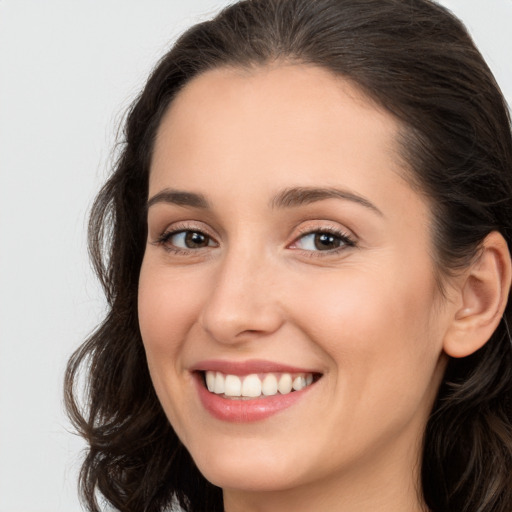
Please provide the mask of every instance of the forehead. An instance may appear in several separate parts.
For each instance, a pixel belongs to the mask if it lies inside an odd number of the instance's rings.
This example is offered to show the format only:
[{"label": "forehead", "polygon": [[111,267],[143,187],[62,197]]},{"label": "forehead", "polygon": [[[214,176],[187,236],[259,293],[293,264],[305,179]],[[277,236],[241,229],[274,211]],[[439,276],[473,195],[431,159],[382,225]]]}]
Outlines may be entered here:
[{"label": "forehead", "polygon": [[209,71],[197,77],[185,86],[168,109],[157,132],[150,177],[150,196],[167,187],[216,195],[221,202],[237,196],[247,198],[258,196],[265,201],[281,189],[292,187],[340,187],[368,198],[374,203],[396,203],[400,194],[415,195],[404,176],[408,175],[399,153],[398,134],[401,126],[393,116],[367,97],[352,83],[319,67],[293,64],[283,64],[246,70],[226,68]]},{"label": "forehead", "polygon": [[[316,66],[289,64],[282,64],[251,69],[223,68],[209,71],[195,78],[182,89],[170,106],[158,130],[152,168],[158,167],[160,157],[169,163],[169,157],[178,158],[198,143],[213,155],[234,158],[238,151],[248,156],[255,151],[260,161],[265,153],[276,159],[280,153],[287,153],[286,161],[291,162],[293,156],[299,158],[308,157],[315,149],[326,154],[336,147],[348,157],[357,153],[357,159],[366,160],[370,144],[398,170],[403,170],[396,141],[399,123],[393,116],[379,107],[350,82]],[[367,146],[355,144],[357,137]],[[276,151],[278,143],[282,151]]]}]

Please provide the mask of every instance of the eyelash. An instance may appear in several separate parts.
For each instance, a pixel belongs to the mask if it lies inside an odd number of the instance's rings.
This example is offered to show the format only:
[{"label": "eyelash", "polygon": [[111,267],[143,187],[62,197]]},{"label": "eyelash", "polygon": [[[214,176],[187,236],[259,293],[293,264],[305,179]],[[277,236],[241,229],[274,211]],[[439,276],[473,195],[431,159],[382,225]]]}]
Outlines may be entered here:
[{"label": "eyelash", "polygon": [[[355,247],[357,246],[356,241],[346,233],[336,227],[323,227],[314,229],[306,228],[300,232],[298,236],[294,240],[291,245],[295,245],[302,239],[311,235],[330,235],[337,238],[341,242],[340,246],[333,249],[328,249],[324,251],[318,250],[302,250],[303,254],[307,255],[307,257],[326,257],[338,254],[348,248]],[[301,250],[300,248],[296,250]]]},{"label": "eyelash", "polygon": [[[338,253],[348,248],[357,246],[356,241],[344,232],[337,228],[331,227],[325,227],[316,229],[303,229],[288,247],[291,247],[306,237],[312,235],[320,235],[324,234],[334,236],[341,242],[340,246],[333,249],[321,250],[307,250],[296,248],[309,257],[324,257]],[[174,236],[181,233],[197,233],[204,236],[218,245],[214,238],[201,229],[196,229],[192,226],[182,225],[176,227],[170,231],[163,232],[155,241],[155,245],[162,246],[166,251],[171,252],[177,255],[188,255],[201,249],[209,248],[210,246],[195,248],[181,248],[169,244],[169,240]]]},{"label": "eyelash", "polygon": [[178,225],[172,230],[163,232],[155,241],[155,245],[162,246],[167,251],[175,254],[176,255],[190,255],[190,253],[197,251],[202,248],[181,248],[169,244],[170,239],[174,236],[181,233],[196,233],[201,234],[210,240],[212,240],[217,243],[213,237],[208,234],[202,229],[196,229],[195,227],[187,225]]}]

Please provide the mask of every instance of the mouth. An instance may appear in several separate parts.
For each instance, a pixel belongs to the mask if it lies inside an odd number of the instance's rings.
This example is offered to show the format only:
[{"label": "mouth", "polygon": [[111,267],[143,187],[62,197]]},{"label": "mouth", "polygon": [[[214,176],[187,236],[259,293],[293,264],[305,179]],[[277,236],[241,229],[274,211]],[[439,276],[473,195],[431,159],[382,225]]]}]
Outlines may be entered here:
[{"label": "mouth", "polygon": [[310,394],[318,381],[322,378],[323,374],[319,372],[262,361],[251,361],[240,363],[231,363],[223,361],[209,361],[197,365],[192,371],[200,400],[204,408],[216,419],[226,422],[242,423],[259,421],[286,410]]},{"label": "mouth", "polygon": [[226,399],[237,400],[243,400],[260,399],[280,395],[287,395],[294,392],[300,391],[314,384],[322,375],[318,373],[308,372],[277,372],[255,373],[244,375],[227,374],[219,371],[209,370],[200,372],[203,384],[209,392]]}]

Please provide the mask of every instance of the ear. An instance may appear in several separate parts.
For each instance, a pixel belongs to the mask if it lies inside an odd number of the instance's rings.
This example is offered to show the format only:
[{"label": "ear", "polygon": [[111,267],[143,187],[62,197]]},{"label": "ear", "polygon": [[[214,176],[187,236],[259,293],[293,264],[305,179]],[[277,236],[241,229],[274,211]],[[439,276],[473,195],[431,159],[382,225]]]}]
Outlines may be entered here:
[{"label": "ear", "polygon": [[455,313],[444,339],[444,350],[449,356],[457,358],[468,356],[483,346],[490,338],[500,322],[506,306],[511,285],[511,257],[505,240],[500,233],[493,231],[484,240],[481,246],[478,258],[471,264],[461,277],[460,282],[457,286],[458,299],[456,303]]}]

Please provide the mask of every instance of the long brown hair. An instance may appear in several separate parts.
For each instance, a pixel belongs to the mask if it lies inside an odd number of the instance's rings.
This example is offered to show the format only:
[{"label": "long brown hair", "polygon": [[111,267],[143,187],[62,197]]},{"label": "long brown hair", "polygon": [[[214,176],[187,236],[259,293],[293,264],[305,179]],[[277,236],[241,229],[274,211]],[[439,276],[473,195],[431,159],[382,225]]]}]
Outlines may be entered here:
[{"label": "long brown hair", "polygon": [[[355,83],[361,90],[401,121],[403,156],[410,166],[411,183],[429,197],[433,214],[435,258],[441,277],[466,264],[487,234],[496,229],[512,244],[512,136],[507,107],[492,74],[461,23],[447,10],[428,0],[244,0],[225,9],[215,19],[190,28],[160,61],[128,115],[121,155],[112,175],[99,194],[91,213],[89,229],[90,254],[108,299],[109,311],[103,322],[70,359],[66,375],[66,403],[72,421],[89,446],[80,477],[82,498],[90,511],[99,511],[99,495],[122,512],[162,512],[174,501],[190,512],[222,510],[222,492],[202,477],[166,418],[151,385],[137,319],[137,283],[145,246],[148,177],[154,139],[163,115],[178,91],[201,72],[223,66],[245,67],[266,64],[278,59],[320,66]],[[510,302],[498,328],[484,348],[464,359],[451,359],[426,429],[422,465],[422,493],[429,508],[436,512],[510,512],[512,508],[512,345],[507,326],[512,320]],[[85,396],[77,383],[85,378]]]}]

